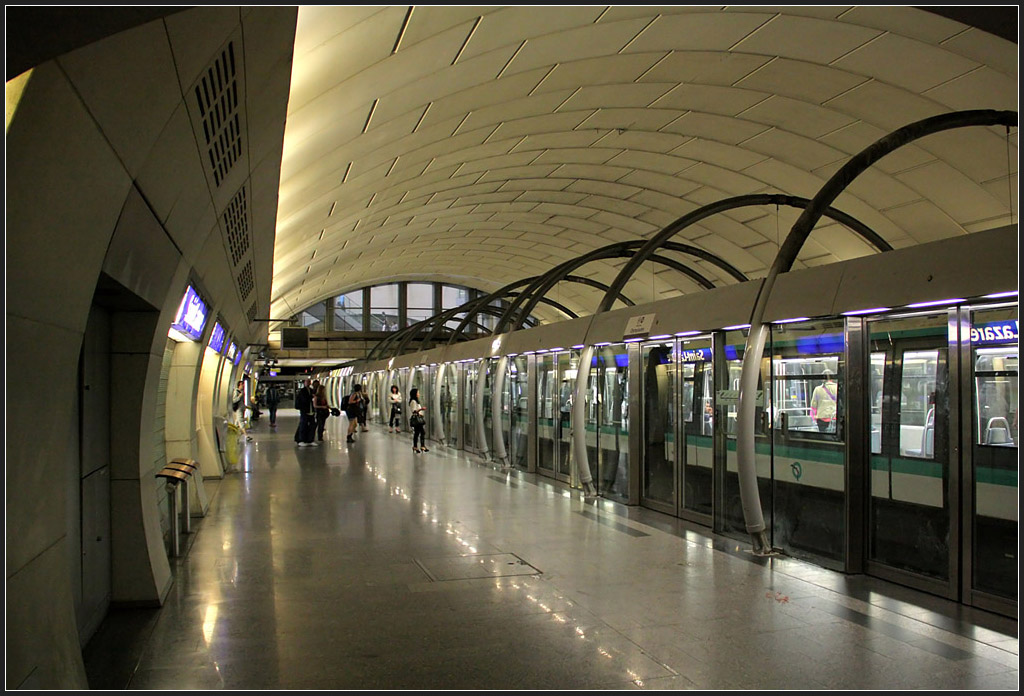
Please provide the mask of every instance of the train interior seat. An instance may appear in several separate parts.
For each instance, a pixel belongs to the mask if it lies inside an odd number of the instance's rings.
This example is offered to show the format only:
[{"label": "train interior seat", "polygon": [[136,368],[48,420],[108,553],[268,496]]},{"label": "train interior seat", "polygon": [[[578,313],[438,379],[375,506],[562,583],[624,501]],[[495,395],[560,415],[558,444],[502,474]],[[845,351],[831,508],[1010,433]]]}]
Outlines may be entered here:
[{"label": "train interior seat", "polygon": [[994,417],[989,420],[986,428],[985,443],[989,445],[1004,444],[1010,442],[1008,424],[1005,418],[1001,417]]}]

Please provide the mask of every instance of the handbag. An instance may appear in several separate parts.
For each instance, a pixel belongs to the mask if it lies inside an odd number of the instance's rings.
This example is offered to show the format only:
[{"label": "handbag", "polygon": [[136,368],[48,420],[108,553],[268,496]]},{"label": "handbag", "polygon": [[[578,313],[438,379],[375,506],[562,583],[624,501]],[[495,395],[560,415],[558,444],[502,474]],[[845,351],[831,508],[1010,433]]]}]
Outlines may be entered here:
[{"label": "handbag", "polygon": [[341,415],[341,410],[335,407],[332,407],[330,410],[331,415],[337,417]]},{"label": "handbag", "polygon": [[410,416],[410,425],[417,427],[425,425],[425,417],[421,414],[415,413]]}]

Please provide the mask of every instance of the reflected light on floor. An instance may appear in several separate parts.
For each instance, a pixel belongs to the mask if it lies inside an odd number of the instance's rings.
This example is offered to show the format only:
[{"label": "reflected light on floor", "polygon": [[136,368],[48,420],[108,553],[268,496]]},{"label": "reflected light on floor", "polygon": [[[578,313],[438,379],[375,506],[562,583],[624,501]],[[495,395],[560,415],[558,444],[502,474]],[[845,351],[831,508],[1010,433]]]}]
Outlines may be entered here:
[{"label": "reflected light on floor", "polygon": [[218,605],[212,604],[206,607],[202,629],[203,634],[206,645],[210,645],[218,614]]}]

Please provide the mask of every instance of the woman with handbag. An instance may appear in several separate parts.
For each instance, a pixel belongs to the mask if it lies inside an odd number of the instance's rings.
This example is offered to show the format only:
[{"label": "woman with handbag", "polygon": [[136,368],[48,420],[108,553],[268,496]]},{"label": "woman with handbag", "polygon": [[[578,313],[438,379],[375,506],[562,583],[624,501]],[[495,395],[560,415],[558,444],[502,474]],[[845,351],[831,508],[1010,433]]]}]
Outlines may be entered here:
[{"label": "woman with handbag", "polygon": [[418,402],[418,389],[414,388],[410,392],[409,406],[410,408],[410,424],[413,429],[413,449],[414,453],[426,452],[429,451],[425,446],[425,418],[423,415],[426,409]]}]

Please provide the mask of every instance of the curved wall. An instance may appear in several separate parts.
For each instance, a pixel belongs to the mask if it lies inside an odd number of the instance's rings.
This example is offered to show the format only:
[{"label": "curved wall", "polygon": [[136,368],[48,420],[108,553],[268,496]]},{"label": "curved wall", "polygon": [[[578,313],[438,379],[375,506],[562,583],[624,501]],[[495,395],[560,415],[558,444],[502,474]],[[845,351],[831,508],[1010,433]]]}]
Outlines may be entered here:
[{"label": "curved wall", "polygon": [[153,437],[160,375],[168,329],[187,284],[194,283],[215,315],[220,315],[243,345],[264,342],[265,327],[251,321],[250,303],[243,302],[222,226],[222,211],[230,194],[218,192],[202,159],[206,152],[190,116],[189,89],[230,41],[259,43],[260,51],[240,52],[240,79],[244,79],[247,149],[226,185],[248,187],[256,306],[268,307],[274,231],[284,123],[296,8],[197,8],[124,31],[40,65],[27,78],[7,134],[7,359],[8,392],[20,406],[7,412],[7,688],[87,688],[75,609],[81,589],[71,560],[81,542],[79,526],[70,518],[81,451],[72,439],[78,431],[79,364],[90,307],[104,305],[110,313],[110,512],[111,552],[110,601],[116,605],[161,604],[173,580],[162,539],[153,473]]}]

